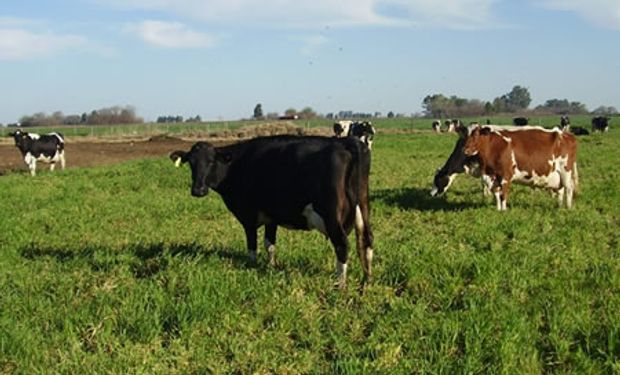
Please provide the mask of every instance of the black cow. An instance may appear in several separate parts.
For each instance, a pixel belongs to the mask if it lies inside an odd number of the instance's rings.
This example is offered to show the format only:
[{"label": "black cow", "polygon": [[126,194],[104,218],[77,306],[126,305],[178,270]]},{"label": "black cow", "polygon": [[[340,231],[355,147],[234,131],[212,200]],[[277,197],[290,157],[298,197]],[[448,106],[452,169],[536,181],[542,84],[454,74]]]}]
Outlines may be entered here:
[{"label": "black cow", "polygon": [[369,204],[368,179],[370,168],[370,153],[367,147],[356,138],[274,136],[258,138],[223,147],[215,147],[205,141],[194,144],[189,152],[175,151],[169,157],[178,164],[188,162],[192,173],[192,183],[191,194],[196,197],[205,196],[210,188],[219,193],[227,207],[242,225],[245,231],[250,261],[256,262],[257,240],[257,228],[265,224],[265,247],[269,256],[269,264],[275,264],[276,230],[278,226],[304,230],[317,229],[328,237],[335,248],[337,263],[338,284],[343,288],[346,284],[346,277],[348,254],[348,235],[355,226],[358,250],[364,273],[364,283],[371,277],[372,247],[373,238],[369,220]]},{"label": "black cow", "polygon": [[577,136],[585,135],[589,135],[590,134],[588,130],[584,128],[579,126],[574,126],[576,127],[570,127],[570,132]]},{"label": "black cow", "polygon": [[36,176],[36,165],[38,160],[50,164],[50,171],[54,170],[56,162],[60,162],[63,171],[65,167],[64,144],[64,137],[59,133],[52,133],[41,135],[34,133],[29,133],[18,130],[8,134],[14,138],[16,147],[20,150],[32,176]]},{"label": "black cow", "polygon": [[601,132],[607,132],[609,128],[609,123],[608,125],[609,118],[605,116],[596,116],[598,117],[593,117],[591,121],[592,128],[592,132],[600,131]]},{"label": "black cow", "polygon": [[468,129],[465,127],[458,128],[459,138],[453,150],[448,159],[442,168],[438,169],[434,177],[433,183],[433,187],[431,191],[431,196],[435,196],[443,194],[449,187],[452,183],[457,175],[463,173],[467,173],[480,178],[479,164],[479,160],[477,156],[469,156],[464,154],[464,146],[466,141]]},{"label": "black cow", "polygon": [[524,126],[528,125],[529,121],[529,119],[525,117],[516,117],[514,118],[513,119],[513,125],[518,126]]}]

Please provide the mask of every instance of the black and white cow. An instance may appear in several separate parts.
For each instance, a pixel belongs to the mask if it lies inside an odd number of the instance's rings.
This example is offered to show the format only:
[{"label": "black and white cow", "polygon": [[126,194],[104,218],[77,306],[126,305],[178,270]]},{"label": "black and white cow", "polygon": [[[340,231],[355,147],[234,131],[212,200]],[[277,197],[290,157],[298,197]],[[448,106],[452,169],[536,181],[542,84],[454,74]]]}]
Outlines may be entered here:
[{"label": "black and white cow", "polygon": [[364,143],[367,145],[368,149],[372,149],[372,145],[374,138],[375,133],[375,129],[370,121],[362,121],[360,122],[353,122],[349,130],[349,136],[357,137]]},{"label": "black and white cow", "polygon": [[577,136],[588,135],[590,134],[588,130],[584,128],[579,126],[574,126],[576,127],[570,127],[570,129],[569,129],[571,133]]},{"label": "black and white cow", "polygon": [[439,120],[434,120],[432,123],[432,128],[436,133],[440,133],[441,131],[441,121]]},{"label": "black and white cow", "polygon": [[328,237],[336,251],[338,283],[343,288],[346,284],[346,276],[348,256],[348,235],[355,227],[357,242],[357,249],[364,273],[364,283],[370,278],[373,253],[372,245],[373,239],[369,219],[370,210],[368,181],[371,161],[369,149],[356,138],[273,136],[258,138],[223,147],[215,147],[205,142],[199,142],[193,145],[189,152],[175,151],[169,156],[176,164],[189,163],[192,174],[191,194],[196,197],[204,197],[211,188],[219,193],[227,207],[244,227],[250,260],[256,262],[257,240],[257,228],[265,226],[264,243],[271,264],[275,263],[276,230],[278,226],[294,229],[307,230],[316,229]]},{"label": "black and white cow", "polygon": [[346,120],[339,120],[333,124],[333,128],[334,134],[337,137],[345,137],[349,135],[349,131],[350,127],[353,122],[354,121]]},{"label": "black and white cow", "polygon": [[479,164],[479,160],[477,156],[469,156],[464,154],[464,147],[466,140],[467,132],[467,128],[462,127],[458,129],[459,134],[459,138],[453,150],[445,164],[441,168],[436,171],[433,181],[433,186],[431,192],[431,196],[437,196],[443,194],[450,186],[458,174],[467,173],[475,177],[480,177]]},{"label": "black and white cow", "polygon": [[21,151],[23,158],[29,169],[32,176],[36,176],[36,169],[37,161],[41,161],[50,164],[50,170],[53,171],[55,167],[55,163],[60,162],[61,168],[65,169],[64,142],[64,137],[59,133],[52,133],[41,135],[34,133],[22,132],[21,129],[8,134],[14,138],[16,147]]},{"label": "black and white cow", "polygon": [[598,117],[593,117],[591,121],[592,128],[592,132],[607,132],[609,128],[609,117],[603,116],[596,116]]},{"label": "black and white cow", "polygon": [[513,119],[513,125],[518,126],[524,126],[528,125],[529,121],[529,119],[525,117],[516,117],[514,118]]},{"label": "black and white cow", "polygon": [[561,130],[565,131],[569,131],[570,129],[570,120],[568,116],[564,115],[565,116],[561,116],[560,121],[560,126]]},{"label": "black and white cow", "polygon": [[359,121],[341,120],[334,123],[333,128],[335,137],[347,137],[351,136],[359,138],[361,141],[367,145],[369,149],[372,149],[372,145],[374,138],[375,130],[371,122],[367,121]]}]

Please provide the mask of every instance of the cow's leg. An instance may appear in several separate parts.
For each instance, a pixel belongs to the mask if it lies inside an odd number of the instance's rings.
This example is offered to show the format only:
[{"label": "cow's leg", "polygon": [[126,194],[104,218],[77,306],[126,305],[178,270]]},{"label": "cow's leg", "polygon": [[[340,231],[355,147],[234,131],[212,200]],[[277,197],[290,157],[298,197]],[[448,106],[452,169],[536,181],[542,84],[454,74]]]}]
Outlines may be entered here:
[{"label": "cow's leg", "polygon": [[364,284],[370,281],[372,274],[372,263],[374,252],[372,247],[373,241],[373,237],[369,221],[369,209],[367,204],[363,204],[356,206],[355,226],[356,232],[356,244],[357,250],[364,272]]},{"label": "cow's leg", "polygon": [[59,155],[60,165],[61,165],[61,169],[64,170],[65,168],[66,161],[65,160],[64,151],[61,151]]},{"label": "cow's leg", "polygon": [[244,224],[244,228],[246,236],[246,240],[248,251],[249,260],[252,264],[256,264],[257,250],[257,230],[256,225],[252,225]]},{"label": "cow's leg", "polygon": [[327,234],[335,249],[336,257],[336,266],[337,284],[341,289],[346,288],[348,251],[348,243],[346,234],[341,224],[334,219],[328,221],[326,231],[327,229]]},{"label": "cow's leg", "polygon": [[562,207],[564,200],[565,193],[565,189],[564,187],[560,187],[555,193],[557,194],[558,203],[558,207]]},{"label": "cow's leg", "polygon": [[566,207],[570,209],[572,208],[573,193],[574,191],[572,172],[570,170],[568,171],[563,167],[560,173],[561,181],[563,187],[565,191],[566,201]]},{"label": "cow's leg", "polygon": [[31,176],[35,176],[36,174],[36,166],[37,162],[35,158],[33,156],[29,161],[28,165],[30,172]]},{"label": "cow's leg", "polygon": [[277,225],[272,223],[266,224],[265,228],[264,243],[265,249],[268,255],[269,261],[269,266],[276,266],[275,254],[276,252],[276,237]]},{"label": "cow's leg", "polygon": [[50,171],[51,171],[53,172],[55,168],[55,162],[51,162],[50,165]]},{"label": "cow's leg", "polygon": [[509,192],[510,184],[510,180],[502,180],[500,190],[500,199],[501,211],[506,211],[507,209],[507,200]]}]

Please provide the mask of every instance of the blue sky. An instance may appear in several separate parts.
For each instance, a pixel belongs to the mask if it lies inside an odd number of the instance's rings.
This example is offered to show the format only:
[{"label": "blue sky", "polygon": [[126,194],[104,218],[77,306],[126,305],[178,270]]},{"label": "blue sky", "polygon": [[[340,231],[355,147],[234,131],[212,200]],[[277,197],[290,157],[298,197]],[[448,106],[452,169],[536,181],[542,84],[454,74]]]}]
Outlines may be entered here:
[{"label": "blue sky", "polygon": [[281,112],[291,107],[299,110],[308,106],[321,113],[344,111],[413,113],[420,111],[423,97],[437,93],[487,101],[510,91],[515,84],[529,88],[534,106],[554,98],[584,102],[591,111],[600,105],[620,107],[620,0],[183,0],[1,0],[0,11],[0,123],[16,122],[21,116],[37,112],[75,114],[116,105],[131,105],[148,121],[160,115],[200,116],[207,120],[249,118],[256,103],[261,103],[265,112]]}]

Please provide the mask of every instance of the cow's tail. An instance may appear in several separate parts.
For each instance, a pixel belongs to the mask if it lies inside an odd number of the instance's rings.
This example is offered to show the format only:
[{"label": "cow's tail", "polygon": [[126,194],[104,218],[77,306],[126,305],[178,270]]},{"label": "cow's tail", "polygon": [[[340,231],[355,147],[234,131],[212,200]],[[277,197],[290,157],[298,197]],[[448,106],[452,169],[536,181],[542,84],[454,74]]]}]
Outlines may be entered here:
[{"label": "cow's tail", "polygon": [[573,193],[576,197],[578,195],[580,191],[579,178],[577,164],[576,160],[573,165],[573,168],[571,176],[573,185]]},{"label": "cow's tail", "polygon": [[350,169],[350,173],[354,174],[354,184],[355,186],[351,200],[354,206],[356,241],[356,246],[364,272],[364,284],[370,280],[372,272],[373,244],[373,237],[369,217],[370,213],[369,200],[369,190],[368,183],[371,159],[371,153],[366,145],[355,138],[349,138],[348,148],[351,153],[352,157]]}]

